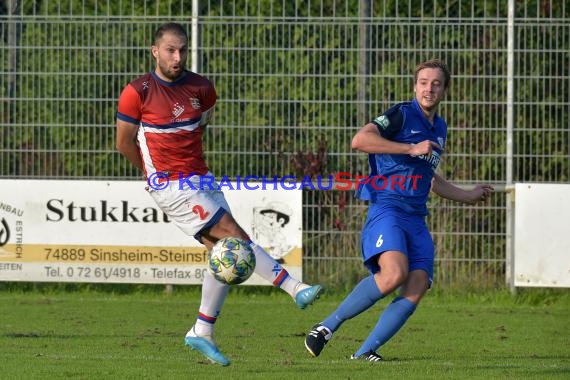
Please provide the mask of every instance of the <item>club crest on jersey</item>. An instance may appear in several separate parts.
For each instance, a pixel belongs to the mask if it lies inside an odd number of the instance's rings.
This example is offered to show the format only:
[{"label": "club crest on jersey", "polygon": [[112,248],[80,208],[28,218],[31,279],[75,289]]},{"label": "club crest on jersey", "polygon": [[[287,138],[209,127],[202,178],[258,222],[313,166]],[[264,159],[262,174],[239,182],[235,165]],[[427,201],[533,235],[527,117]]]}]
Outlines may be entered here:
[{"label": "club crest on jersey", "polygon": [[199,99],[195,98],[189,98],[190,103],[191,105],[194,109],[198,110],[202,107],[201,106]]},{"label": "club crest on jersey", "polygon": [[175,102],[172,112],[174,119],[178,118],[184,111],[184,106],[177,102],[176,104]]}]

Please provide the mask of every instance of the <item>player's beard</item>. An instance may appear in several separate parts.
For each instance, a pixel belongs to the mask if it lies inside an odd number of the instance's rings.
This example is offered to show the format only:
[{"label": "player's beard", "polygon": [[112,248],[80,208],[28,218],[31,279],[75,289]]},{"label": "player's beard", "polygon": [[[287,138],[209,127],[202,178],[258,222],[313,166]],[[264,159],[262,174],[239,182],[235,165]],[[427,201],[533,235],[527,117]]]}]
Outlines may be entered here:
[{"label": "player's beard", "polygon": [[184,71],[184,64],[180,62],[177,66],[176,64],[176,70],[174,67],[163,64],[159,62],[158,64],[158,68],[164,77],[168,78],[169,80],[174,81],[178,79],[183,75]]}]

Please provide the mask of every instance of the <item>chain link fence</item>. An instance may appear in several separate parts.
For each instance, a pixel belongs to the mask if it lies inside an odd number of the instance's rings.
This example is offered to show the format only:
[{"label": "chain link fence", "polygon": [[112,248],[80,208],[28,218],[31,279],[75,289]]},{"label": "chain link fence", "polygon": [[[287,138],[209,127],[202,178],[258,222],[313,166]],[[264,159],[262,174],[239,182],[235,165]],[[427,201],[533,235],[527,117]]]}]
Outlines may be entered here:
[{"label": "chain link fence", "polygon": [[[414,65],[423,60],[436,57],[445,60],[453,71],[450,92],[440,111],[449,124],[448,147],[442,166],[442,175],[460,185],[488,182],[497,185],[497,192],[487,205],[467,206],[432,198],[428,221],[437,246],[436,286],[502,287],[505,283],[507,198],[504,189],[513,182],[568,182],[570,177],[570,20],[570,7],[563,1],[400,1],[326,0],[299,2],[258,0],[208,1],[59,1],[3,0],[0,10],[0,173],[3,178],[66,179],[139,179],[141,175],[114,150],[114,127],[117,99],[124,84],[153,68],[149,47],[155,27],[166,21],[179,21],[198,34],[191,66],[214,81],[219,95],[215,118],[204,141],[212,172],[220,176],[324,176],[343,171],[355,174],[367,173],[366,155],[350,150],[350,140],[357,129],[396,102],[412,99]],[[306,191],[303,198],[305,279],[336,287],[350,286],[365,273],[360,261],[360,231],[367,207],[348,191]]]}]

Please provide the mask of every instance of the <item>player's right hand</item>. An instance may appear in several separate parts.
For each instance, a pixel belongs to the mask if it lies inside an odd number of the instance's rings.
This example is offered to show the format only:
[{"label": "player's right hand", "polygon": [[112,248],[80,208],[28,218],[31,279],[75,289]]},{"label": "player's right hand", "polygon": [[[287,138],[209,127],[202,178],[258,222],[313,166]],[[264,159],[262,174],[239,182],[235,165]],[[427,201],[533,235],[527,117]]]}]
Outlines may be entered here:
[{"label": "player's right hand", "polygon": [[421,142],[416,144],[413,144],[411,149],[410,151],[410,155],[415,156],[413,157],[423,155],[429,156],[431,155],[434,148],[440,150],[442,149],[440,145],[430,140],[425,140]]}]

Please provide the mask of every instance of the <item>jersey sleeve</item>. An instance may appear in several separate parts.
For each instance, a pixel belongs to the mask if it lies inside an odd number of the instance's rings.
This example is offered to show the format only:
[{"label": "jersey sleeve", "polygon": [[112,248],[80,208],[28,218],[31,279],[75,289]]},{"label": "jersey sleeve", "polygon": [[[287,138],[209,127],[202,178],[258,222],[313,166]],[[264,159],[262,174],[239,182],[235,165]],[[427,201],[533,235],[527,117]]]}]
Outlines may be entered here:
[{"label": "jersey sleeve", "polygon": [[212,118],[214,111],[215,104],[217,99],[217,96],[214,85],[208,81],[208,86],[204,87],[201,95],[202,97],[201,101],[202,111],[202,116],[200,121],[200,125],[204,126],[208,124]]},{"label": "jersey sleeve", "polygon": [[383,114],[374,119],[372,123],[376,125],[381,136],[385,138],[390,139],[397,135],[403,126],[404,118],[403,114],[399,106],[394,106]]},{"label": "jersey sleeve", "polygon": [[134,124],[139,124],[142,115],[141,108],[141,99],[138,93],[132,85],[128,84],[123,90],[119,98],[117,116],[116,114],[117,119],[128,122]]}]

